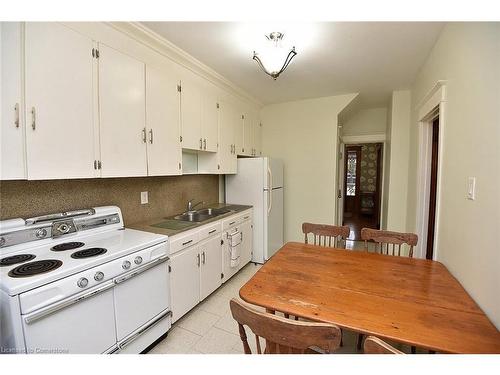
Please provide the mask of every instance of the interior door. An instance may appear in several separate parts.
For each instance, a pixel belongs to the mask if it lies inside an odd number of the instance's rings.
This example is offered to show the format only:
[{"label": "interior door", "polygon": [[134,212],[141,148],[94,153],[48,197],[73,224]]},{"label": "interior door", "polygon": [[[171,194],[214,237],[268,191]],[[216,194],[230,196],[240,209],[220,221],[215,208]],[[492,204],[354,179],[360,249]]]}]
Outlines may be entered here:
[{"label": "interior door", "polygon": [[202,107],[202,94],[199,86],[195,81],[194,77],[190,79],[182,79],[181,98],[181,122],[182,144],[182,148],[196,150],[202,150],[203,142],[201,133]]},{"label": "interior door", "polygon": [[29,179],[88,178],[95,176],[94,162],[95,154],[93,115],[93,68],[94,60],[92,56],[93,40],[59,23],[35,23],[25,24],[25,72],[27,137],[27,166]]},{"label": "interior door", "polygon": [[222,283],[221,277],[222,269],[222,253],[221,236],[219,235],[208,239],[200,244],[201,264],[200,287],[200,300],[203,300],[219,287]]},{"label": "interior door", "polygon": [[26,179],[24,136],[25,129],[22,96],[22,38],[21,34],[22,24],[19,22],[0,22],[0,98],[1,102],[0,119],[0,180],[15,179]]},{"label": "interior door", "polygon": [[102,164],[102,177],[116,177],[125,176],[130,177],[147,175],[146,135],[145,114],[145,67],[144,63],[105,45],[100,43],[99,48],[99,96],[100,118],[100,148]]},{"label": "interior door", "polygon": [[199,246],[192,246],[171,256],[170,272],[171,290],[172,320],[174,323],[176,321],[197,305],[200,300],[200,267],[201,263],[199,251]]},{"label": "interior door", "polygon": [[360,175],[361,153],[361,146],[346,146],[345,159],[345,180],[344,203],[344,217],[352,217],[358,215],[360,203]]},{"label": "interior door", "polygon": [[181,166],[182,158],[182,152],[180,138],[180,96],[177,88],[178,82],[175,77],[166,69],[161,70],[147,66],[146,69],[146,121],[148,134],[147,147],[148,171],[148,176],[175,175],[182,174]]}]

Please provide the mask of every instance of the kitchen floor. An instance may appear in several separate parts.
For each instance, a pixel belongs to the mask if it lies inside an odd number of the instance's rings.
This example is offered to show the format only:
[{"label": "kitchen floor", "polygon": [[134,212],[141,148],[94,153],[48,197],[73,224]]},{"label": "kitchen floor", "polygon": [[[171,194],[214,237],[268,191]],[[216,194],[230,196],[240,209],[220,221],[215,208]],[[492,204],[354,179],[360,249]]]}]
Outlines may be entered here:
[{"label": "kitchen floor", "polygon": [[[230,298],[238,298],[239,289],[256,273],[261,266],[250,263],[237,274],[173,325],[167,337],[150,350],[148,354],[243,354],[243,346],[238,333],[238,327],[231,315],[229,304]],[[352,332],[343,330],[343,346],[335,352],[339,354],[354,354],[359,353],[356,348],[356,334]],[[363,243],[359,241],[347,241],[347,248],[355,250],[363,250]],[[253,353],[257,351],[254,336],[246,326],[248,341]],[[401,350],[409,353],[409,348],[396,345]]]}]

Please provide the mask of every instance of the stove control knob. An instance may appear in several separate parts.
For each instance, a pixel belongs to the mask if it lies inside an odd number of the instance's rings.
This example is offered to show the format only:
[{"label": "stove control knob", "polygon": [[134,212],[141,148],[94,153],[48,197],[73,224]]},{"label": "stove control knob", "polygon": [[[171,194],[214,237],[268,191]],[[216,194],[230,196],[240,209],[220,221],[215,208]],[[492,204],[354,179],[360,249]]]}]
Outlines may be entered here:
[{"label": "stove control knob", "polygon": [[125,269],[129,269],[131,265],[130,261],[124,261],[122,265],[122,268]]},{"label": "stove control knob", "polygon": [[60,233],[65,234],[69,232],[71,228],[68,224],[62,223],[57,228],[57,229]]},{"label": "stove control knob", "polygon": [[45,238],[47,234],[47,230],[43,228],[42,228],[35,230],[35,236],[40,239]]},{"label": "stove control knob", "polygon": [[143,260],[141,256],[137,256],[134,260],[134,263],[138,265],[142,263]]},{"label": "stove control knob", "polygon": [[99,271],[100,272],[98,272],[94,275],[94,279],[97,281],[102,281],[104,277],[104,273]]},{"label": "stove control knob", "polygon": [[83,277],[79,279],[77,283],[77,286],[81,288],[85,288],[88,284],[88,279]]}]

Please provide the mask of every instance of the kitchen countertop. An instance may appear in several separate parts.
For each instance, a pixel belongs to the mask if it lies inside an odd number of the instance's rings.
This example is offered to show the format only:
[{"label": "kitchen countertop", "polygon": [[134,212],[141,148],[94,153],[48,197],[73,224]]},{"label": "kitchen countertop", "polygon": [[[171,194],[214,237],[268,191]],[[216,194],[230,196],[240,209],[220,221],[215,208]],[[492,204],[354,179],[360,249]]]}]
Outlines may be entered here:
[{"label": "kitchen countertop", "polygon": [[[217,221],[252,208],[252,206],[221,203],[217,203],[213,204],[208,204],[198,209],[200,210],[206,208],[216,208],[214,209],[225,208],[235,211],[217,216],[198,223],[194,222],[189,222],[173,219],[173,217],[183,213],[179,213],[175,215],[166,217],[159,217],[142,222],[127,226],[129,228],[144,231],[166,235],[170,237],[174,236],[180,233],[200,227],[212,222]],[[177,225],[186,225],[182,228],[176,229],[171,229],[154,226],[154,225],[171,220]]]}]

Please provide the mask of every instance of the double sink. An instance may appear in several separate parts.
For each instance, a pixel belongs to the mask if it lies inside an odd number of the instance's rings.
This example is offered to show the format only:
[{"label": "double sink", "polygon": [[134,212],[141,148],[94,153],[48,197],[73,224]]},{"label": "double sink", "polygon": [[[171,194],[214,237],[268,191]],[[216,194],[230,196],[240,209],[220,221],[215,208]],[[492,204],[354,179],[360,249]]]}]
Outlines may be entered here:
[{"label": "double sink", "polygon": [[185,221],[199,223],[234,211],[227,208],[207,208],[199,210],[193,211],[189,211],[179,215],[173,217],[174,221],[175,220]]}]

